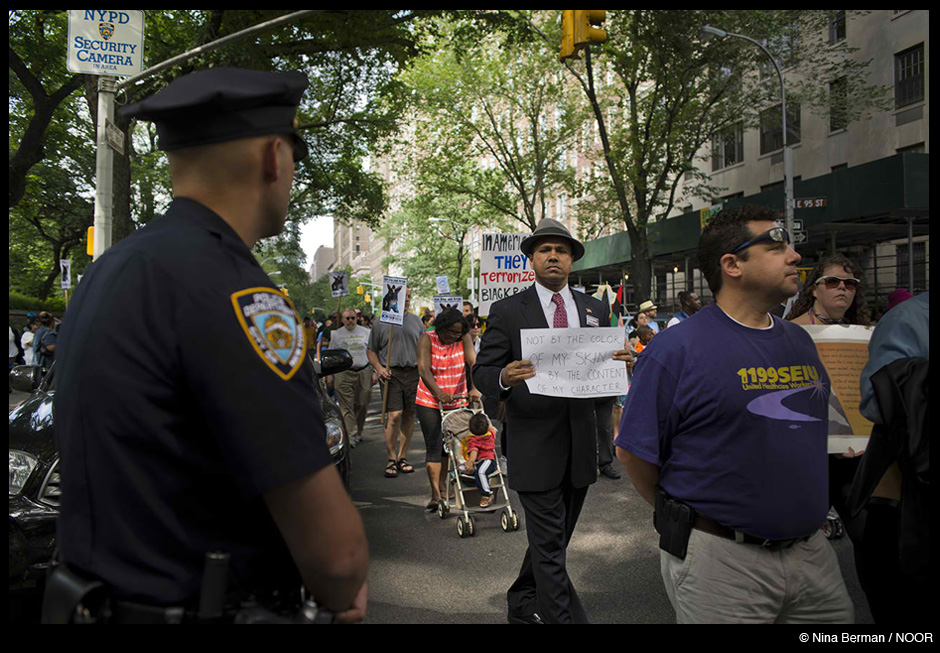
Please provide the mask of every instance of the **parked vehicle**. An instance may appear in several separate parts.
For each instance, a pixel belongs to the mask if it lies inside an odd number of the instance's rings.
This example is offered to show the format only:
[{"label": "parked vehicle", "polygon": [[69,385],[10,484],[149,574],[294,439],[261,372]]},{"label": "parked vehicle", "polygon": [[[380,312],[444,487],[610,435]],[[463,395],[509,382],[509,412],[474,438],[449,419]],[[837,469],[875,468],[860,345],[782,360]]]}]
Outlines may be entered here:
[{"label": "parked vehicle", "polygon": [[[15,594],[30,596],[40,595],[45,575],[55,548],[55,521],[59,513],[61,496],[58,467],[59,457],[53,436],[54,430],[52,405],[55,392],[55,363],[43,378],[37,366],[17,366],[9,375],[13,389],[33,394],[9,413],[9,559],[11,614],[15,609],[12,600]],[[349,439],[339,407],[326,391],[324,377],[349,369],[353,360],[346,350],[322,351],[320,363],[310,361],[314,368],[314,383],[312,389],[318,396],[326,427],[326,438],[334,463],[348,491],[351,472]]]}]

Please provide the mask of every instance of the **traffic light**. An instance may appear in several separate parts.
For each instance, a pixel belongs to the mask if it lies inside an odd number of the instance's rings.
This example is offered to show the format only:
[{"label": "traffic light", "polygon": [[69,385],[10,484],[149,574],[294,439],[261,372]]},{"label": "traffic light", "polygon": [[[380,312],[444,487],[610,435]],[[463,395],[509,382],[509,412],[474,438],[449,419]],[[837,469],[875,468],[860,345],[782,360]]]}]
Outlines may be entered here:
[{"label": "traffic light", "polygon": [[593,42],[600,43],[606,42],[607,38],[607,34],[605,30],[600,27],[606,18],[607,13],[606,10],[574,10],[575,36],[575,47],[580,49],[588,45]]},{"label": "traffic light", "polygon": [[563,10],[562,19],[562,36],[560,60],[563,61],[569,58],[580,58],[580,51],[592,43],[604,43],[607,39],[607,32],[600,27],[606,18],[607,10]]},{"label": "traffic light", "polygon": [[575,29],[574,10],[563,10],[562,15],[562,29],[561,52],[558,60],[563,61],[569,58],[580,58],[574,47]]},{"label": "traffic light", "polygon": [[89,257],[94,255],[94,226],[90,226],[87,230],[87,236],[86,253]]}]

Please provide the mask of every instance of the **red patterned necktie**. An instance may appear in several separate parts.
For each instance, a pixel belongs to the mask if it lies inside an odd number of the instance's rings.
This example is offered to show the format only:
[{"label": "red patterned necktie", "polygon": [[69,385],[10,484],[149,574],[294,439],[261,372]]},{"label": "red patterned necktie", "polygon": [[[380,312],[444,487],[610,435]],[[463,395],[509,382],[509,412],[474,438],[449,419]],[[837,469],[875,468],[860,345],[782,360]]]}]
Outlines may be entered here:
[{"label": "red patterned necktie", "polygon": [[555,305],[555,310],[553,322],[553,328],[567,328],[568,326],[567,312],[565,306],[564,301],[560,294],[555,293],[552,297],[552,301]]}]

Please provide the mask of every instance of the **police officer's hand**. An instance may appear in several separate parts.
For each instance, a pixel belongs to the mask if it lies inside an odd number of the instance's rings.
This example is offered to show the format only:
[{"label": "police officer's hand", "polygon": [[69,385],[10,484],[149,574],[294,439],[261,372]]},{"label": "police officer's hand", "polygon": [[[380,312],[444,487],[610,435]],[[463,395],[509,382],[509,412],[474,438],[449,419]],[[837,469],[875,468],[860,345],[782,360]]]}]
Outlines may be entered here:
[{"label": "police officer's hand", "polygon": [[336,615],[336,621],[340,624],[349,624],[361,622],[364,618],[366,614],[368,590],[368,583],[366,580],[362,586],[352,605],[348,610]]},{"label": "police officer's hand", "polygon": [[522,384],[528,379],[532,378],[537,374],[531,361],[527,360],[520,360],[509,363],[501,372],[500,378],[503,386],[508,387],[514,387]]}]

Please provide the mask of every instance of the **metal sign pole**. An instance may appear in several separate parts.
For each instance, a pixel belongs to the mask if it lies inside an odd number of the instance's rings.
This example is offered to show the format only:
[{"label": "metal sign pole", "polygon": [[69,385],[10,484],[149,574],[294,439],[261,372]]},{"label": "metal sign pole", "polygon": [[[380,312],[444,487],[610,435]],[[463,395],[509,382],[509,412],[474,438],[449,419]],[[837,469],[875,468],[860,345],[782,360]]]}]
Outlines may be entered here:
[{"label": "metal sign pole", "polygon": [[106,131],[108,123],[114,120],[114,97],[117,85],[116,81],[113,77],[100,76],[98,82],[97,150],[96,159],[96,190],[94,216],[94,225],[95,231],[93,260],[97,260],[112,244],[113,171],[113,163],[114,153],[107,143]]}]

